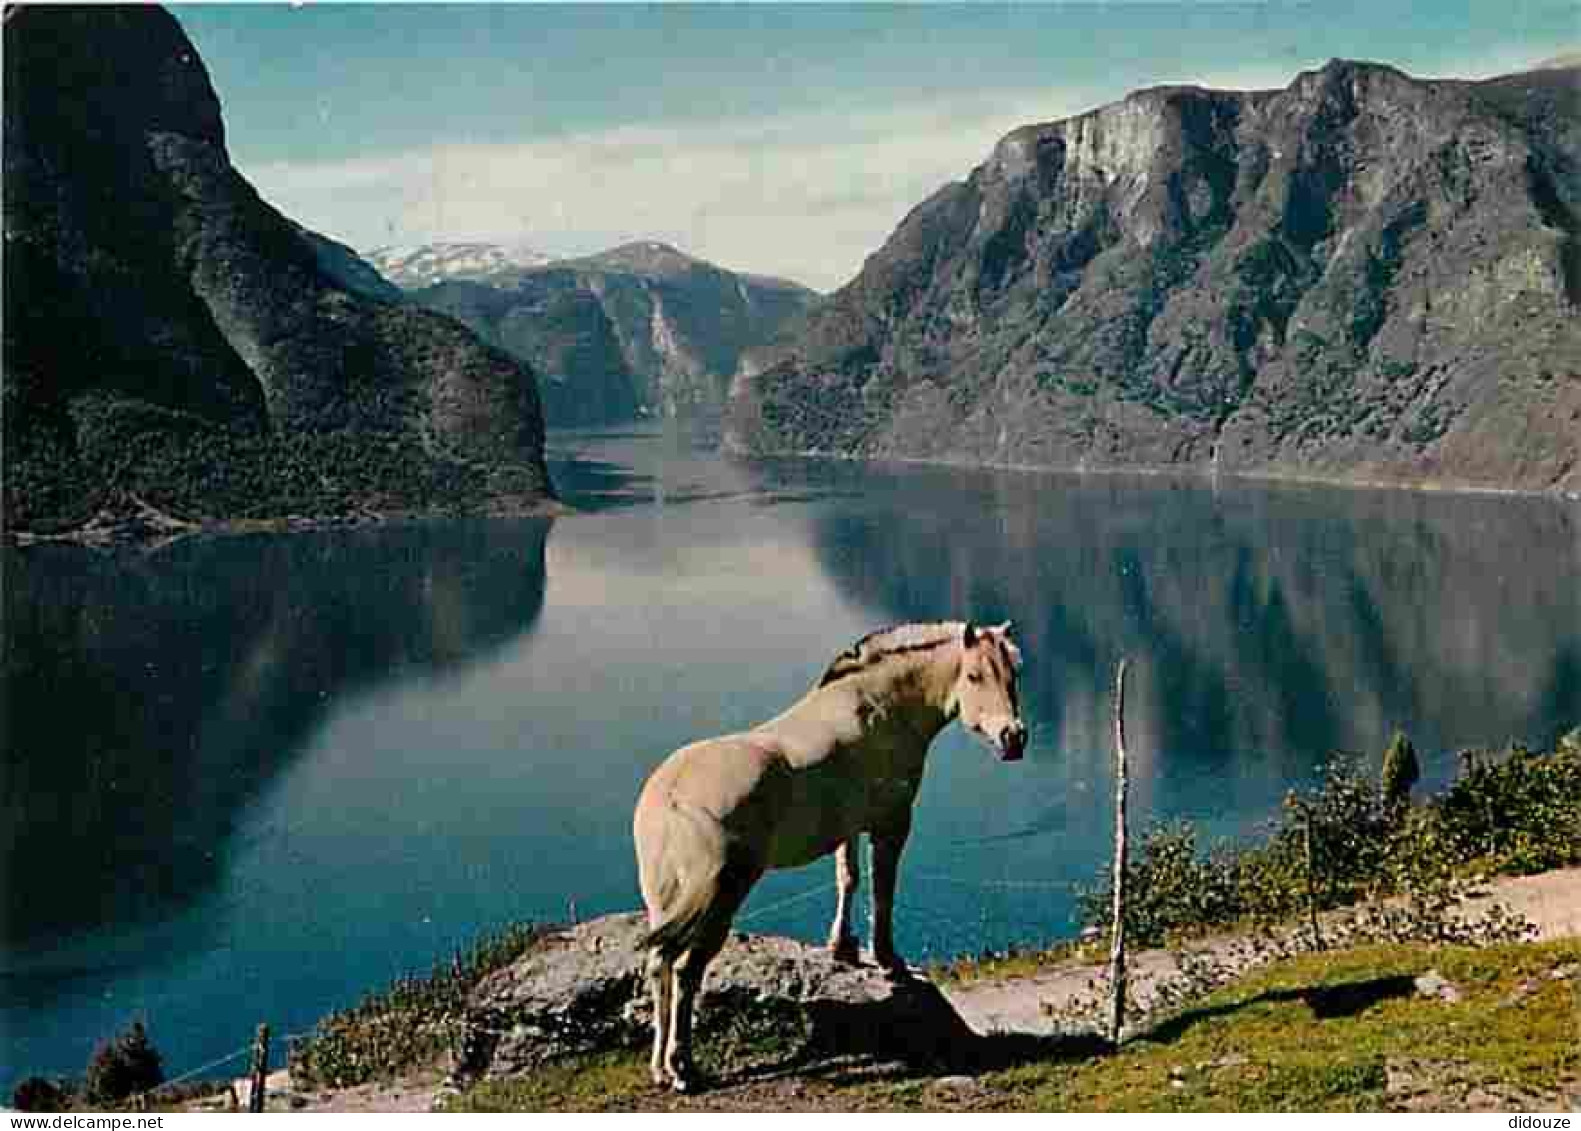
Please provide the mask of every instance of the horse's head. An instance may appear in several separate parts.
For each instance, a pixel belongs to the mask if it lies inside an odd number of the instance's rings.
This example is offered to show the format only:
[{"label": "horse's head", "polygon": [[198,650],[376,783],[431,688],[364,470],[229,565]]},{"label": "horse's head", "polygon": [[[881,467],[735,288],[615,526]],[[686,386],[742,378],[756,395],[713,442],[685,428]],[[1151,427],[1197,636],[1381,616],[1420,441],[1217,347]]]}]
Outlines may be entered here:
[{"label": "horse's head", "polygon": [[963,629],[960,671],[952,693],[956,712],[963,726],[991,746],[1003,761],[1017,761],[1023,756],[1027,738],[1027,729],[1021,718],[1017,682],[1021,661],[1020,651],[1010,638],[1010,623],[992,627],[977,627],[968,622]]}]

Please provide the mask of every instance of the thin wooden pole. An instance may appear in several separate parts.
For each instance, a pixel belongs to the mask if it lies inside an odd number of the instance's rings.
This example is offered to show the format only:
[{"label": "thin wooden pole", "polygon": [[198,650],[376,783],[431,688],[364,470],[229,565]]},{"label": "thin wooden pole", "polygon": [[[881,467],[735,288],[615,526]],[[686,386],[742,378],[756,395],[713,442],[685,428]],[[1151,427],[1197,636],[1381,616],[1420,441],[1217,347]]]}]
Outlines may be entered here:
[{"label": "thin wooden pole", "polygon": [[1310,806],[1303,805],[1303,833],[1307,896],[1310,927],[1314,949],[1321,952],[1326,949],[1319,928],[1315,857],[1311,824],[1312,816]]},{"label": "thin wooden pole", "polygon": [[248,1109],[250,1113],[260,1113],[264,1111],[265,1083],[268,1070],[269,1054],[269,1026],[263,1022],[257,1028],[252,1054],[251,1071],[251,1078]]},{"label": "thin wooden pole", "polygon": [[1126,987],[1125,922],[1127,854],[1127,803],[1128,783],[1127,760],[1124,729],[1124,709],[1127,662],[1123,657],[1119,664],[1116,680],[1114,724],[1116,755],[1115,839],[1112,889],[1113,895],[1111,938],[1111,984],[1113,993],[1109,1029],[1110,1042],[1118,1048],[1124,1022]]}]

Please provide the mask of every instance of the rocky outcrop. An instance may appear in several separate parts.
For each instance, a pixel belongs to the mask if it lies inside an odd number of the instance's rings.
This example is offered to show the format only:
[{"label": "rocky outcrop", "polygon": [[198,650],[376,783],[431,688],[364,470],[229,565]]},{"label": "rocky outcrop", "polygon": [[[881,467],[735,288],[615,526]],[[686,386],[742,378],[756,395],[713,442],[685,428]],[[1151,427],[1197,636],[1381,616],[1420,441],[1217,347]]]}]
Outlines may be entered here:
[{"label": "rocky outcrop", "polygon": [[[739,1058],[794,1063],[821,1056],[851,1054],[879,1056],[890,1061],[953,1063],[976,1052],[982,1043],[938,989],[922,979],[895,983],[874,965],[853,966],[834,961],[827,950],[786,938],[736,933],[709,967],[697,1010],[697,1053],[706,1065]],[[611,915],[550,935],[512,965],[488,977],[474,991],[469,1004],[472,1029],[458,1067],[461,1075],[503,1076],[523,1072],[563,1057],[644,1045],[651,1040],[651,1014],[637,942],[646,927],[644,915]]]},{"label": "rocky outcrop", "polygon": [[737,375],[730,403],[727,440],[736,450],[1070,468],[1148,467],[1391,483],[1576,490],[1581,484],[1581,265],[1578,241],[1581,98],[1575,69],[1539,71],[1480,83],[1421,81],[1381,65],[1336,61],[1276,91],[1244,93],[1177,87],[1146,90],[1085,115],[1012,131],[966,181],[948,185],[914,210],[853,281],[809,315],[805,330]]},{"label": "rocky outcrop", "polygon": [[[229,162],[218,100],[199,56],[173,17],[157,7],[83,8],[31,6],[7,11],[5,23],[5,514],[8,526],[41,529],[78,523],[121,498],[138,497],[190,517],[343,512],[372,504],[406,510],[521,509],[548,494],[538,398],[531,370],[445,317],[391,303],[377,278],[346,259],[349,250],[305,232],[265,203]],[[377,501],[368,499],[357,469],[389,464]]]},{"label": "rocky outcrop", "polygon": [[718,409],[745,351],[767,344],[807,310],[817,296],[812,291],[784,280],[732,272],[692,257],[660,242],[628,244],[594,256],[523,269],[492,268],[413,291],[414,302],[459,317],[484,337],[532,363],[543,374],[548,420],[555,425],[630,419],[639,409],[667,415]]}]

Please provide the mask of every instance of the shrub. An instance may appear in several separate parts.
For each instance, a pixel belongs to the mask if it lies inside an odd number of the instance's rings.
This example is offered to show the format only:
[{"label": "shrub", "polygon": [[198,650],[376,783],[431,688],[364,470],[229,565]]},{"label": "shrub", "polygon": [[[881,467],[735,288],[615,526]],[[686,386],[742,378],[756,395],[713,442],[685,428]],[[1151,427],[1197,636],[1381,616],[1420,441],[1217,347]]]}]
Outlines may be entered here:
[{"label": "shrub", "polygon": [[162,1058],[149,1039],[145,1028],[140,1021],[134,1021],[127,1030],[98,1047],[87,1065],[83,1084],[85,1097],[92,1103],[106,1104],[119,1102],[137,1093],[149,1091],[164,1081]]},{"label": "shrub", "polygon": [[1478,753],[1463,755],[1463,773],[1434,808],[1449,848],[1461,861],[1476,862],[1490,871],[1524,874],[1581,863],[1581,731],[1574,731],[1559,742],[1552,756],[1536,755],[1517,746],[1500,758]]},{"label": "shrub", "polygon": [[16,1111],[36,1113],[55,1113],[65,1111],[69,1103],[70,1096],[66,1088],[41,1076],[31,1076],[20,1082],[13,1091],[12,1106]]},{"label": "shrub", "polygon": [[[1172,935],[1244,923],[1265,924],[1289,920],[1314,905],[1328,910],[1378,895],[1399,894],[1408,898],[1389,931],[1420,936],[1453,929],[1446,918],[1460,878],[1474,872],[1526,873],[1581,863],[1581,730],[1561,738],[1552,754],[1535,754],[1517,746],[1500,756],[1465,753],[1462,774],[1442,796],[1412,806],[1409,790],[1421,773],[1413,745],[1398,733],[1385,754],[1379,779],[1371,779],[1359,757],[1339,754],[1327,765],[1321,785],[1309,795],[1290,794],[1270,835],[1260,843],[1199,850],[1194,831],[1183,823],[1148,830],[1128,867],[1127,931],[1138,945],[1158,945]],[[1079,897],[1083,924],[1102,928],[1108,925],[1112,896],[1107,880]]]},{"label": "shrub", "polygon": [[1420,779],[1420,766],[1414,746],[1403,733],[1397,731],[1384,754],[1380,783],[1383,803],[1388,810],[1395,812],[1409,804],[1410,792]]},{"label": "shrub", "polygon": [[499,933],[483,936],[466,954],[458,954],[449,965],[436,965],[427,976],[405,976],[354,1006],[322,1019],[311,1036],[295,1046],[289,1055],[293,1081],[323,1086],[346,1087],[388,1077],[430,1063],[453,1045],[467,1014],[467,1000],[472,990],[484,977],[514,962],[542,938],[543,929],[530,925],[514,925]]}]

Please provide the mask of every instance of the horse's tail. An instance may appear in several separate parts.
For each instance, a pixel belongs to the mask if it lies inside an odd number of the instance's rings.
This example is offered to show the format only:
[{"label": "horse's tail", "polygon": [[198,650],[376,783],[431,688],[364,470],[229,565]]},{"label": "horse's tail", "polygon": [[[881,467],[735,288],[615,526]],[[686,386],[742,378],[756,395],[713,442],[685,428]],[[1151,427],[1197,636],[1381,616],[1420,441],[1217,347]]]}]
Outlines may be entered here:
[{"label": "horse's tail", "polygon": [[689,950],[697,943],[721,894],[723,871],[721,867],[709,873],[706,878],[683,889],[679,901],[667,911],[664,919],[639,938],[638,947],[644,950],[656,950],[665,960],[672,960]]}]

